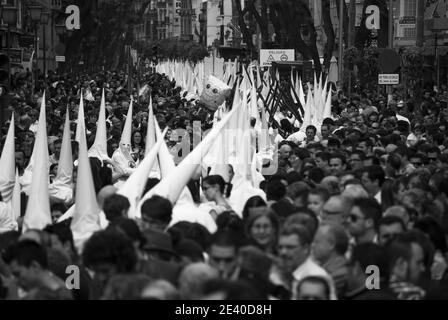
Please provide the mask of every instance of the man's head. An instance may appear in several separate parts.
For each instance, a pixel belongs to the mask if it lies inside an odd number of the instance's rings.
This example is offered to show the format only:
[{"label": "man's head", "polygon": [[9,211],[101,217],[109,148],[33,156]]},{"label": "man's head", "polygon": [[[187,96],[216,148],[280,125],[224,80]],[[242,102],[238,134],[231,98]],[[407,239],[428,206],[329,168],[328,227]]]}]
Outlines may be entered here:
[{"label": "man's head", "polygon": [[288,143],[284,143],[279,146],[279,159],[284,160],[288,160],[289,157],[291,153],[292,149],[292,148]]},{"label": "man's head", "polygon": [[330,197],[323,207],[323,215],[322,217],[323,221],[338,223],[343,224],[348,216],[351,206],[351,201],[347,198],[339,195],[335,195]]},{"label": "man's head", "polygon": [[116,219],[120,217],[127,217],[127,215],[130,205],[128,198],[122,195],[118,194],[113,194],[108,197],[104,200],[103,209],[107,220],[111,222]]},{"label": "man's head", "polygon": [[24,151],[20,150],[16,150],[18,151],[15,151],[15,159],[16,165],[19,170],[24,168],[25,162],[25,155]]},{"label": "man's head", "polygon": [[62,145],[62,141],[63,140],[59,139],[55,141],[54,142],[53,144],[54,148],[54,154],[57,160],[58,158],[59,160]]},{"label": "man's head", "polygon": [[365,155],[363,151],[358,150],[354,150],[351,154],[349,158],[349,163],[351,167],[352,171],[353,170],[361,169],[363,166],[363,162],[365,158]]},{"label": "man's head", "polygon": [[330,300],[330,287],[326,279],[318,276],[308,276],[303,279],[297,286],[297,300]]},{"label": "man's head", "polygon": [[347,224],[347,228],[351,235],[358,239],[360,239],[369,233],[373,233],[374,234],[377,229],[378,222],[381,217],[382,213],[381,207],[377,201],[373,198],[360,198],[354,200],[348,217]]},{"label": "man's head", "polygon": [[379,244],[383,246],[387,244],[389,241],[393,240],[396,236],[405,232],[406,228],[404,223],[402,219],[396,216],[385,216],[380,219],[378,223],[378,234]]},{"label": "man's head", "polygon": [[43,246],[31,240],[22,240],[8,247],[4,255],[5,262],[9,263],[12,273],[17,280],[20,287],[26,290],[29,290],[38,287],[40,284],[42,272],[48,269],[47,252]]},{"label": "man's head", "polygon": [[348,248],[348,236],[343,226],[338,224],[332,223],[323,223],[318,229],[314,238],[312,246],[313,256],[318,262],[323,263],[327,261],[331,258],[337,256],[343,256]]},{"label": "man's head", "polygon": [[326,152],[318,152],[315,157],[315,161],[318,168],[321,168],[322,170],[327,171],[329,168],[330,153]]},{"label": "man's head", "polygon": [[408,232],[398,236],[386,246],[387,257],[390,263],[390,273],[393,281],[407,281],[416,284],[418,281],[421,275],[425,270],[424,259],[424,251],[414,232]]},{"label": "man's head", "polygon": [[377,244],[371,243],[362,243],[355,246],[348,264],[349,270],[347,286],[347,291],[354,291],[356,290],[365,289],[367,276],[372,273],[368,269],[369,266],[377,266],[379,270],[380,282],[380,287],[388,287],[389,275],[389,262],[386,256],[385,249]]},{"label": "man's head", "polygon": [[329,161],[330,173],[335,176],[339,176],[346,168],[346,160],[343,154],[333,153],[330,157]]},{"label": "man's head", "polygon": [[385,173],[382,167],[377,165],[372,165],[374,166],[370,166],[363,169],[362,176],[361,180],[364,187],[368,192],[371,196],[374,196],[380,191],[385,179]]},{"label": "man's head", "polygon": [[221,277],[226,279],[231,278],[234,274],[236,270],[237,264],[238,240],[236,235],[232,232],[228,231],[219,231],[213,235],[211,241],[208,251],[209,258],[209,264],[218,271]]},{"label": "man's head", "polygon": [[329,125],[322,124],[321,129],[321,135],[323,140],[328,139],[328,138],[330,134],[330,129]]},{"label": "man's head", "polygon": [[120,273],[127,273],[134,272],[137,262],[137,254],[133,243],[131,239],[127,237],[124,233],[114,229],[107,229],[107,230],[96,232],[87,240],[82,253],[82,257],[84,264],[95,272],[95,276],[102,285],[106,285],[107,281],[114,275]]},{"label": "man's head", "polygon": [[280,260],[280,264],[284,271],[290,274],[306,261],[310,255],[311,236],[307,228],[301,225],[293,224],[295,225],[288,225],[281,231],[278,242],[278,252]]},{"label": "man's head", "polygon": [[157,195],[155,195],[150,198],[144,201],[141,208],[142,219],[145,223],[145,228],[154,228],[164,231],[169,224],[171,220],[172,216],[172,210],[173,208],[171,202],[167,199]]}]

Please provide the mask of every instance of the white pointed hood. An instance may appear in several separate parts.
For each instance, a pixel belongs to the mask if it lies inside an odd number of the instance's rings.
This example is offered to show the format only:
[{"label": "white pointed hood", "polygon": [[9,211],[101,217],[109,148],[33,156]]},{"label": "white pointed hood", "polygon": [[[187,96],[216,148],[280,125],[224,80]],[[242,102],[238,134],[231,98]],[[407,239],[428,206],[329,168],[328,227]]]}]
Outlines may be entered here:
[{"label": "white pointed hood", "polygon": [[94,143],[91,147],[88,152],[89,157],[96,157],[102,161],[109,160],[107,149],[107,135],[106,118],[105,97],[104,88],[103,88],[101,101],[100,106],[100,110],[97,125],[95,139]]},{"label": "white pointed hood", "polygon": [[156,143],[155,122],[154,114],[153,111],[152,98],[150,95],[149,108],[148,114],[147,131],[146,140],[145,153],[148,154],[151,149],[155,144]]},{"label": "white pointed hood", "polygon": [[[79,108],[78,109],[78,116],[77,123],[75,140],[79,143],[80,143],[81,130],[81,126],[83,126],[84,132],[85,135],[85,129],[84,120],[85,118],[84,111],[83,94],[81,89]],[[82,120],[82,121],[80,120],[81,118]]]},{"label": "white pointed hood", "polygon": [[14,114],[13,112],[11,119],[10,125],[3,149],[0,159],[0,193],[2,197],[4,202],[10,201],[13,192],[15,181],[15,143],[14,120]]},{"label": "white pointed hood", "polygon": [[100,210],[98,206],[89,159],[88,158],[84,119],[80,119],[80,135],[79,152],[75,201],[75,207],[71,224],[71,230],[72,230],[76,248],[80,253],[86,240],[96,231],[100,230],[99,217]]},{"label": "white pointed hood", "polygon": [[166,128],[162,134],[162,139],[158,139],[157,143],[150,150],[137,168],[133,173],[127,180],[123,186],[119,189],[117,193],[127,197],[130,202],[129,215],[128,213],[129,218],[140,218],[140,211],[135,209],[141,197],[147,182],[147,178],[153,166],[156,161],[159,150],[162,143],[164,143],[163,137],[164,137],[166,133],[168,128]]},{"label": "white pointed hood", "polygon": [[67,110],[64,129],[61,150],[58,166],[57,176],[55,180],[56,180],[60,183],[71,185],[72,181],[73,171],[73,161],[72,157],[71,136],[69,114],[68,108]]},{"label": "white pointed hood", "polygon": [[21,187],[19,181],[19,175],[17,170],[16,169],[16,173],[15,178],[16,176],[15,183],[13,193],[11,201],[12,201],[13,215],[14,221],[16,221],[20,218],[21,212]]},{"label": "white pointed hood", "polygon": [[45,104],[45,91],[42,99],[36,139],[33,154],[35,154],[31,186],[31,193],[29,197],[23,224],[23,232],[29,229],[42,229],[47,225],[52,223],[50,207],[48,186],[49,184],[49,177],[48,166],[49,160],[47,140]]},{"label": "white pointed hood", "polygon": [[120,142],[120,146],[123,146],[130,149],[131,145],[132,125],[133,104],[133,100],[131,96],[131,100],[129,108],[127,114],[125,124],[123,129],[121,138]]},{"label": "white pointed hood", "polygon": [[147,199],[156,194],[167,198],[174,204],[178,199],[180,194],[195,172],[198,165],[200,165],[205,154],[209,151],[211,146],[216,140],[222,130],[233,116],[238,108],[234,108],[225,118],[216,125],[198,145],[192,152],[187,155],[173,171],[145,195],[140,202],[139,207],[140,208],[142,203]]}]

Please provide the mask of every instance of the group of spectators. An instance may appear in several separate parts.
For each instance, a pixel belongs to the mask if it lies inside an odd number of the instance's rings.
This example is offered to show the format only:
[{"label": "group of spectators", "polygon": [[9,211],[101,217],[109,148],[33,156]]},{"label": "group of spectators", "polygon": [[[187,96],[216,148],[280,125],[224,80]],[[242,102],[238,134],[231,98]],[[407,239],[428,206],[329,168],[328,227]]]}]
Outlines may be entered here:
[{"label": "group of spectators", "polygon": [[[107,165],[94,158],[90,159],[98,202],[109,223],[107,228],[92,235],[80,253],[75,248],[69,219],[58,223],[56,219],[68,209],[70,204],[52,201],[51,208],[54,223],[43,230],[31,230],[21,233],[20,218],[17,229],[0,233],[0,299],[143,299],[160,300],[183,299],[292,299],[296,300],[373,299],[448,299],[448,138],[448,107],[443,89],[440,93],[426,91],[420,101],[408,101],[395,94],[388,100],[371,92],[346,97],[339,91],[332,98],[332,118],[325,118],[319,129],[312,125],[301,131],[288,110],[278,110],[274,117],[285,135],[273,137],[278,143],[277,153],[278,169],[274,175],[265,176],[259,187],[267,197],[255,196],[248,199],[241,214],[235,213],[229,199],[233,183],[218,175],[198,176],[187,184],[195,202],[205,204],[217,227],[213,231],[203,224],[186,221],[172,222],[173,204],[163,197],[154,196],[143,202],[140,220],[128,219],[129,199],[116,193],[114,184],[118,178]],[[213,115],[193,99],[188,101],[185,93],[164,75],[150,73],[145,76],[141,87],[134,86],[130,93],[125,72],[105,72],[67,76],[62,79],[47,78],[46,95],[48,145],[50,157],[50,180],[57,174],[65,115],[69,111],[72,135],[73,160],[77,160],[77,144],[74,137],[80,93],[84,96],[85,118],[88,148],[94,143],[102,88],[105,92],[109,158],[118,147],[131,97],[134,102],[131,147],[135,162],[144,158],[149,98],[151,93],[155,116],[161,128],[169,127],[165,140],[169,148],[178,151],[177,145],[183,141],[170,132],[181,128],[192,134],[193,121],[200,121],[204,133],[213,126]],[[33,149],[39,111],[38,100],[44,92],[31,92],[25,81],[12,92],[9,111],[15,114],[16,165],[20,176],[28,165]],[[145,191],[150,190],[160,180],[149,178]],[[2,148],[9,125],[7,121],[2,128]],[[26,195],[22,196],[22,217],[26,207]],[[251,124],[256,138],[256,124],[253,118]]]}]

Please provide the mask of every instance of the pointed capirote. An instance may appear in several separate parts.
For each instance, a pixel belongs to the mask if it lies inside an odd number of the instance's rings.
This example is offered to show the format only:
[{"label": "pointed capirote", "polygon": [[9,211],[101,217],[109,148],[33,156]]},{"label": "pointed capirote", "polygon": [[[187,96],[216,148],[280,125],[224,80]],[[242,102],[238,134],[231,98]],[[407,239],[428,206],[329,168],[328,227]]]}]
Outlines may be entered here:
[{"label": "pointed capirote", "polygon": [[4,202],[6,202],[10,200],[12,196],[16,177],[15,176],[15,146],[14,113],[12,113],[11,120],[2,153],[0,159],[0,193]]},{"label": "pointed capirote", "polygon": [[136,210],[138,202],[141,198],[143,192],[148,179],[147,178],[156,161],[157,157],[160,147],[164,141],[163,139],[168,129],[167,126],[162,134],[162,139],[159,139],[142,161],[137,168],[126,181],[123,186],[119,189],[117,193],[127,197],[130,203],[130,207],[128,213],[128,218],[141,218],[140,210]]},{"label": "pointed capirote", "polygon": [[169,150],[165,141],[157,121],[158,120],[154,119],[155,128],[157,141],[162,140],[164,140],[163,141],[159,149],[158,158],[158,165],[160,169],[160,176],[162,179],[168,176],[172,171],[175,167],[175,163],[173,157],[169,151]]},{"label": "pointed capirote", "polygon": [[131,95],[131,101],[128,110],[124,127],[122,133],[120,141],[120,146],[124,146],[130,150],[131,146],[132,125],[133,104],[133,100]]},{"label": "pointed capirote", "polygon": [[79,119],[81,131],[80,132],[79,152],[77,174],[75,201],[75,207],[71,224],[71,228],[76,248],[80,253],[85,242],[92,234],[100,229],[99,213],[100,211],[97,201],[93,180],[90,163],[88,156],[86,137],[84,127],[85,129],[84,119]]},{"label": "pointed capirote", "polygon": [[79,144],[80,142],[81,131],[82,133],[83,131],[85,135],[85,125],[84,120],[85,118],[84,113],[84,109],[83,94],[81,89],[79,106],[78,111],[78,115],[76,131],[75,139]]},{"label": "pointed capirote", "polygon": [[153,109],[152,98],[150,94],[150,96],[149,107],[147,125],[146,143],[145,148],[145,153],[148,154],[151,149],[155,144],[156,142],[156,137],[155,126],[154,119],[155,121]]},{"label": "pointed capirote", "polygon": [[45,103],[45,92],[44,92],[41,104],[38,126],[34,149],[35,157],[32,173],[31,192],[28,200],[22,231],[24,232],[30,229],[42,229],[47,225],[52,223],[49,198],[49,162],[48,147]]},{"label": "pointed capirote", "polygon": [[106,118],[105,95],[104,88],[103,88],[99,114],[98,119],[96,131],[95,140],[88,152],[89,157],[96,157],[102,161],[110,159],[108,155],[107,148],[107,135]]},{"label": "pointed capirote", "polygon": [[16,170],[15,181],[13,192],[11,200],[12,201],[13,215],[14,221],[16,221],[20,218],[21,214],[21,187],[19,181],[19,177],[18,170]]},{"label": "pointed capirote", "polygon": [[308,87],[308,93],[306,98],[306,102],[304,108],[304,114],[302,126],[300,127],[300,131],[305,132],[307,126],[311,125],[311,109],[312,99],[312,95],[310,87]]},{"label": "pointed capirote", "polygon": [[63,136],[62,143],[56,179],[59,183],[70,185],[72,184],[73,170],[72,147],[71,144],[71,134],[70,127],[69,112],[67,108]]},{"label": "pointed capirote", "polygon": [[212,145],[216,140],[220,133],[234,115],[238,108],[234,108],[214,127],[213,127],[205,137],[179,164],[168,176],[164,178],[153,188],[143,196],[138,206],[140,208],[142,203],[147,199],[156,194],[167,198],[174,204],[178,199],[182,191],[196,171],[198,166],[202,163],[202,159],[207,153]]},{"label": "pointed capirote", "polygon": [[322,121],[326,118],[331,118],[331,100],[332,96],[331,87],[330,90],[328,92],[326,101],[325,106],[322,117]]},{"label": "pointed capirote", "polygon": [[305,96],[302,83],[301,78],[298,79],[298,85],[296,81],[296,85],[298,86],[298,92],[300,103],[301,103],[303,108],[305,108],[306,100],[305,101]]}]

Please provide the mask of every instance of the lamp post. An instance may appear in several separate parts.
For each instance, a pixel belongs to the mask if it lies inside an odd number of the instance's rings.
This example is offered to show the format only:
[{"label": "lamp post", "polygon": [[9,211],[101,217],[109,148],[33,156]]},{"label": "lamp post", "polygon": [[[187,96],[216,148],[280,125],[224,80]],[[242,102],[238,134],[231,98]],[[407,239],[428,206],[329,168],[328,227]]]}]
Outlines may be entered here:
[{"label": "lamp post", "polygon": [[[59,37],[60,38],[65,34],[67,30],[65,24],[56,24],[55,27],[56,33]],[[57,62],[58,70],[58,74],[61,74],[62,69],[61,64],[62,66],[62,62]],[[58,54],[57,52],[56,54]]]},{"label": "lamp post", "polygon": [[33,22],[34,32],[34,38],[35,36],[34,42],[35,60],[36,62],[34,67],[35,69],[33,82],[34,84],[34,89],[37,85],[38,81],[38,49],[38,38],[37,34],[38,28],[38,24],[41,20],[42,11],[42,7],[39,5],[31,5],[28,7],[29,11],[31,20]]}]

